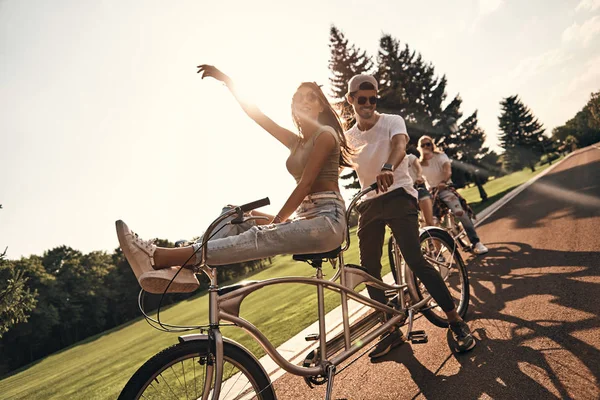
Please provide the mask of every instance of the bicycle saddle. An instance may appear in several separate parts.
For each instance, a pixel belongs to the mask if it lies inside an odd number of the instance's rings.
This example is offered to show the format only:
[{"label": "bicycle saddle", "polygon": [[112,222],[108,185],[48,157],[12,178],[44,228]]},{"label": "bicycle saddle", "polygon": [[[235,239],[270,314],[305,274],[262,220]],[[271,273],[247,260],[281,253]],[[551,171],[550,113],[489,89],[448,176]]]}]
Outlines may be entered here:
[{"label": "bicycle saddle", "polygon": [[337,248],[328,252],[307,254],[293,255],[293,259],[297,261],[320,261],[326,259],[331,259],[336,258],[341,251],[341,246],[338,246]]}]

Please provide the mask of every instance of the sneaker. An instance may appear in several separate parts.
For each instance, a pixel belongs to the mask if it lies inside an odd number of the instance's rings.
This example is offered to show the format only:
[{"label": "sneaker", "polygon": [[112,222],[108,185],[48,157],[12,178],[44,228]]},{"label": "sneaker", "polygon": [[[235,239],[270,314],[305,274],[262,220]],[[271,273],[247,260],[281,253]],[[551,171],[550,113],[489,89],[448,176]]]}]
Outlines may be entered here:
[{"label": "sneaker", "polygon": [[152,241],[144,240],[138,237],[138,235],[131,231],[128,227],[121,219],[116,222],[116,230],[120,246],[127,260],[137,279],[139,280],[142,274],[149,271],[152,271],[154,262],[153,255],[156,249],[156,245]]},{"label": "sneaker", "polygon": [[180,267],[172,267],[156,270],[153,269],[154,261],[153,256],[157,246],[151,241],[141,239],[137,234],[133,233],[123,221],[120,220],[116,222],[117,234],[121,248],[140,285],[146,292],[158,294],[164,293],[169,285],[167,293],[184,293],[191,292],[197,289],[200,285],[193,271],[188,269],[183,269],[177,276],[175,280],[173,279]]},{"label": "sneaker", "polygon": [[386,336],[382,335],[382,339],[373,350],[369,354],[370,359],[375,359],[383,356],[387,354],[394,348],[404,344],[407,340],[403,333],[399,329],[395,329],[393,332]]},{"label": "sneaker", "polygon": [[473,247],[473,252],[478,255],[481,255],[486,253],[489,251],[487,247],[482,244],[481,242],[477,242]]},{"label": "sneaker", "polygon": [[456,350],[460,353],[468,351],[474,348],[476,344],[476,342],[472,335],[469,326],[463,321],[458,322],[449,324],[449,329],[455,342],[456,346]]},{"label": "sneaker", "polygon": [[200,285],[195,273],[191,270],[186,268],[182,268],[178,266],[171,267],[145,272],[138,280],[144,291],[155,294],[170,293],[187,293],[192,292],[198,289]]}]

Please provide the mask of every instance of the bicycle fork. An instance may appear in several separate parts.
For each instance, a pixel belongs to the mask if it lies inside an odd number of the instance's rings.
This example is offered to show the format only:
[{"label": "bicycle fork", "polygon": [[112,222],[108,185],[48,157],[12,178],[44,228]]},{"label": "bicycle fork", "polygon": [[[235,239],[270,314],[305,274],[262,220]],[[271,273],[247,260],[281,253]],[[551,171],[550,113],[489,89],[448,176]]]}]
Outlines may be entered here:
[{"label": "bicycle fork", "polygon": [[211,388],[210,382],[214,382],[214,387],[212,391],[212,400],[218,400],[220,395],[220,391],[223,378],[223,367],[224,361],[223,342],[223,338],[218,325],[219,321],[218,316],[218,311],[216,307],[218,301],[217,296],[217,287],[212,285],[209,289],[209,313],[210,327],[208,331],[208,337],[209,353],[207,359],[207,366],[205,376],[205,384],[204,391],[202,395],[202,400],[208,400],[210,394]]}]

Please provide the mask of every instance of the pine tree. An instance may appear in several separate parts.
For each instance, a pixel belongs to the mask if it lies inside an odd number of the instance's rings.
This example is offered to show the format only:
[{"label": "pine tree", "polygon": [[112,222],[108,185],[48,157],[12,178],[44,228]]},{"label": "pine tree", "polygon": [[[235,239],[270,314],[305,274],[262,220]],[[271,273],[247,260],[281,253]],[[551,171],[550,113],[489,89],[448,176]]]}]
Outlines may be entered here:
[{"label": "pine tree", "polygon": [[411,140],[417,141],[424,134],[436,136],[441,132],[438,125],[444,117],[442,107],[446,94],[445,90],[447,83],[446,77],[437,78],[432,64],[424,61],[421,55],[414,51],[406,44],[402,47],[399,41],[384,33],[380,40],[380,46],[377,59],[378,67],[375,75],[379,82],[380,94],[380,101],[377,109],[382,112],[401,115],[405,120],[411,136]]},{"label": "pine tree", "polygon": [[457,152],[456,148],[459,144],[459,132],[452,132],[451,125],[457,122],[463,115],[460,109],[462,102],[462,98],[457,94],[451,102],[445,107],[439,120],[435,127],[436,127],[434,140],[437,146],[443,149],[449,157],[454,158]]},{"label": "pine tree", "polygon": [[[414,146],[420,137],[425,134],[432,136],[437,144],[458,161],[454,170],[464,183],[473,178],[458,167],[460,162],[472,164],[487,154],[489,150],[481,147],[485,137],[478,125],[476,112],[464,121],[458,132],[451,132],[450,127],[453,122],[458,122],[462,116],[460,109],[462,100],[458,94],[445,106],[447,80],[445,76],[437,77],[433,64],[425,61],[421,55],[390,35],[384,33],[380,40],[374,75],[379,84],[379,100],[377,108],[379,112],[400,115],[404,118],[411,138],[410,146]],[[329,67],[332,72],[331,84],[333,96],[345,106],[345,119],[353,123],[352,110],[344,100],[347,89],[347,82],[354,74],[369,72],[373,66],[371,59],[367,54],[349,43],[342,33],[332,25],[330,36],[331,57]],[[351,172],[340,178],[352,180],[345,188],[360,188],[355,172]],[[468,149],[460,150],[466,141],[469,145]]]},{"label": "pine tree", "polygon": [[[330,52],[329,68],[332,74],[330,78],[331,92],[333,97],[336,101],[335,105],[341,112],[342,119],[348,127],[354,123],[353,111],[351,107],[347,102],[345,98],[347,91],[349,81],[355,74],[368,73],[373,67],[371,57],[354,45],[350,44],[341,31],[332,25],[330,31]],[[351,180],[344,187],[348,189],[360,189],[360,184],[355,172],[352,171],[340,177],[344,180]]]},{"label": "pine tree", "polygon": [[345,99],[349,80],[355,75],[363,73],[367,73],[374,67],[371,58],[363,51],[348,42],[343,33],[332,24],[330,31],[330,53],[329,68],[332,74],[330,78],[331,92],[333,97],[336,101],[336,106],[341,109],[343,121],[344,119],[347,125],[353,122],[351,120],[353,114],[351,108]]},{"label": "pine tree", "polygon": [[499,126],[501,131],[500,140],[501,146],[505,149],[504,162],[506,168],[513,171],[521,169],[527,166],[533,171],[535,171],[535,163],[539,160],[542,153],[542,142],[544,138],[543,134],[545,130],[542,125],[533,114],[528,107],[524,105],[517,95],[506,97],[501,101],[502,113],[499,118]]}]

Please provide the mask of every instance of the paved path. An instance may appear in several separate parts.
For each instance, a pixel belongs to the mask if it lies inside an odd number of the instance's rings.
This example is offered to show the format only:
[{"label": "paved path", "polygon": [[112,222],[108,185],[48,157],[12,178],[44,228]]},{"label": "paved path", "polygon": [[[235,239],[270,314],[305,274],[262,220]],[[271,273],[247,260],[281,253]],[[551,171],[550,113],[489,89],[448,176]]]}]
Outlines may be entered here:
[{"label": "paved path", "polygon": [[[469,323],[480,343],[471,353],[456,355],[448,349],[446,332],[420,318],[415,329],[426,329],[431,340],[425,345],[403,345],[378,362],[372,363],[365,356],[337,376],[334,397],[338,399],[488,399],[534,399],[557,398],[600,399],[600,228],[600,148],[589,147],[568,158],[548,174],[537,181],[484,221],[478,228],[478,232],[491,250],[487,256],[468,260],[471,282],[471,304],[468,316]],[[325,386],[309,389],[300,378],[286,374],[274,383],[279,399],[323,399]]]}]

